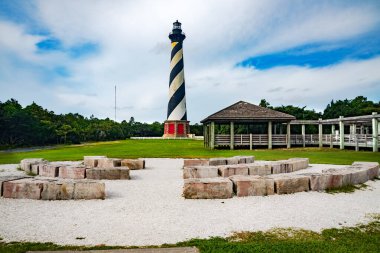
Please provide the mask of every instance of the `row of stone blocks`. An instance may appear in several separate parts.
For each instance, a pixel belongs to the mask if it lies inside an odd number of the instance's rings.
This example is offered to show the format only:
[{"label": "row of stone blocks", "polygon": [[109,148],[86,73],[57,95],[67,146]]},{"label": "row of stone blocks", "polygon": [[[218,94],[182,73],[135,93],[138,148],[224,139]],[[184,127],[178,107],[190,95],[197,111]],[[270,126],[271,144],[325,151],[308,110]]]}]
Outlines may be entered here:
[{"label": "row of stone blocks", "polygon": [[59,200],[82,199],[105,199],[105,183],[85,179],[83,180],[48,179],[39,179],[28,177],[9,177],[7,178],[0,178],[0,194],[5,198],[48,200]]},{"label": "row of stone blocks", "polygon": [[[222,177],[228,177],[236,175],[253,175],[264,176],[274,174],[287,173],[294,172],[299,170],[306,169],[309,165],[309,158],[292,158],[287,160],[273,161],[258,161],[250,163],[242,163],[227,165],[219,165],[211,166],[209,165],[185,166],[183,170],[183,179],[194,178],[212,178],[221,176]],[[184,164],[188,165],[189,163],[187,159]]]},{"label": "row of stone blocks", "polygon": [[49,162],[40,158],[32,159],[25,159],[21,161],[21,169],[27,172],[32,172],[33,174],[45,177],[57,177],[67,179],[106,179],[110,180],[125,179],[130,179],[130,169],[143,169],[145,166],[145,161],[141,159],[120,159],[108,158],[104,156],[84,156],[84,165],[69,165],[71,164]]},{"label": "row of stone blocks", "polygon": [[379,176],[379,164],[368,162],[356,162],[352,165],[341,169],[329,169],[325,170],[321,173],[311,173],[295,175],[296,174],[282,174],[266,176],[253,176],[235,175],[228,178],[219,177],[217,178],[192,178],[184,180],[183,196],[188,199],[219,199],[232,198],[234,192],[238,197],[251,196],[264,196],[276,194],[288,194],[306,191],[323,191],[327,189],[332,189],[342,187],[348,185],[353,185],[367,182]]},{"label": "row of stone blocks", "polygon": [[200,159],[184,159],[184,163],[183,167],[200,166],[212,166],[229,165],[244,164],[249,163],[253,163],[255,158],[254,156],[233,156],[235,157],[224,158],[220,158]]}]

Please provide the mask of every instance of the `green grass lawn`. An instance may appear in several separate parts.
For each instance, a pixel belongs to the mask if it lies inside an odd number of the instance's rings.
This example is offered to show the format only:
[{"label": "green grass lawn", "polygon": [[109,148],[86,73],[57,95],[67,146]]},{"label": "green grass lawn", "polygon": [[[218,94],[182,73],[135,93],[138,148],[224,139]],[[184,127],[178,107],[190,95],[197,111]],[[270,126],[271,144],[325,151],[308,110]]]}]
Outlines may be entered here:
[{"label": "green grass lawn", "polygon": [[311,163],[351,164],[354,161],[375,161],[380,162],[380,152],[374,153],[370,151],[361,151],[357,152],[350,150],[343,150],[324,148],[303,148],[281,149],[268,150],[264,149],[254,150],[210,150],[203,147],[203,142],[195,140],[121,140],[123,141],[101,142],[76,145],[59,146],[55,149],[31,151],[27,152],[17,152],[13,153],[5,152],[0,152],[0,164],[19,163],[21,159],[28,158],[44,158],[50,161],[69,160],[82,160],[84,155],[105,155],[109,157],[120,158],[137,158],[141,157],[148,158],[191,158],[214,157],[226,157],[238,155],[254,155],[256,159],[267,160],[274,160],[285,159],[293,157],[305,157],[309,158]]},{"label": "green grass lawn", "polygon": [[[169,245],[162,245],[162,247],[191,246],[197,247],[201,252],[229,253],[272,252],[340,252],[344,253],[349,252],[380,252],[380,215],[372,215],[373,220],[370,223],[353,227],[347,227],[336,229],[325,229],[321,233],[305,230],[283,229],[276,229],[264,232],[245,232],[235,233],[232,237],[223,238],[219,237],[207,239],[196,239]],[[0,239],[0,253],[20,253],[29,250],[52,250],[79,250],[122,248],[124,247],[108,247],[104,245],[95,246],[90,248],[74,246],[61,246],[50,243],[38,243],[24,242],[2,243]]]}]

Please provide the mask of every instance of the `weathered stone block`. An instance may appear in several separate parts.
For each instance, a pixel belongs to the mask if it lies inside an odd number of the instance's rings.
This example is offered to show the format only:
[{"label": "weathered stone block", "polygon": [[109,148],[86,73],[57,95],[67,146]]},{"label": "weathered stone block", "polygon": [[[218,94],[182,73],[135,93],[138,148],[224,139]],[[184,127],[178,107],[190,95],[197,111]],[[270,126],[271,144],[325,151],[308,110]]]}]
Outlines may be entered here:
[{"label": "weathered stone block", "polygon": [[101,159],[106,158],[106,156],[84,156],[84,164],[86,167],[93,168],[98,166],[98,160]]},{"label": "weathered stone block", "polygon": [[270,178],[268,178],[257,176],[246,176],[236,175],[238,176],[234,176],[230,177],[233,183],[234,191],[238,197],[251,196],[262,196],[273,195],[274,193],[274,180]]},{"label": "weathered stone block", "polygon": [[245,164],[238,164],[234,165],[230,165],[218,166],[218,174],[222,177],[229,177],[235,175],[248,175],[248,166]]},{"label": "weathered stone block", "polygon": [[39,166],[39,175],[45,177],[58,177],[59,173],[59,167],[61,166],[65,166],[62,164],[44,164],[41,166]]},{"label": "weathered stone block", "polygon": [[368,178],[367,169],[362,167],[361,165],[351,165],[353,166],[349,166],[348,169],[351,173],[351,184],[355,185],[364,183],[368,181]]},{"label": "weathered stone block", "polygon": [[293,163],[293,171],[296,171],[308,168],[309,164],[309,159],[307,158],[291,158],[287,160],[294,162]]},{"label": "weathered stone block", "polygon": [[59,176],[60,178],[69,179],[84,179],[86,176],[86,168],[83,166],[62,166],[60,167],[59,168]]},{"label": "weathered stone block", "polygon": [[75,182],[73,181],[62,181],[53,180],[49,181],[46,181],[43,185],[43,189],[41,193],[41,199],[44,200],[67,200],[72,199],[74,198],[74,194]]},{"label": "weathered stone block", "polygon": [[271,173],[271,167],[269,164],[259,163],[251,163],[247,165],[249,171],[249,175],[256,175],[261,176],[270,175]]},{"label": "weathered stone block", "polygon": [[274,161],[270,163],[271,169],[272,174],[277,174],[286,173],[285,166],[283,163],[284,162],[278,161]]},{"label": "weathered stone block", "polygon": [[27,199],[39,199],[41,198],[41,194],[43,187],[43,183],[45,183],[41,180],[37,180],[32,178],[24,178],[26,179],[22,179],[4,182],[3,185],[3,197],[6,198]]},{"label": "weathered stone block", "polygon": [[211,178],[218,177],[218,167],[214,166],[195,166],[191,167],[185,167],[183,170],[183,177],[184,179],[193,178]]},{"label": "weathered stone block", "polygon": [[135,170],[144,169],[145,167],[145,160],[139,159],[124,159],[122,160],[121,161],[121,166],[126,167],[127,167],[131,170]]},{"label": "weathered stone block", "polygon": [[6,182],[20,179],[27,178],[31,178],[28,176],[1,176],[0,179],[0,197],[3,196],[3,183]]},{"label": "weathered stone block", "polygon": [[194,179],[185,179],[184,181],[183,196],[187,199],[221,199],[232,198],[233,192],[233,185],[232,181],[226,178],[201,178],[197,179],[193,178]]},{"label": "weathered stone block", "polygon": [[341,187],[343,184],[343,176],[342,174],[324,173],[312,173],[308,174],[302,174],[310,177],[310,189],[313,191],[323,191],[327,189],[332,189]]},{"label": "weathered stone block", "polygon": [[90,181],[86,180],[81,180],[83,181],[79,181],[75,182],[75,186],[73,195],[73,199],[105,199],[105,184],[101,182]]},{"label": "weathered stone block", "polygon": [[39,172],[40,168],[43,168],[41,167],[48,164],[48,161],[45,161],[44,159],[44,161],[34,164],[31,165],[31,172],[36,175],[39,175]]},{"label": "weathered stone block", "polygon": [[32,158],[28,159],[25,159],[21,160],[20,165],[21,169],[27,172],[31,172],[32,168],[31,166],[34,164],[37,164],[42,162],[45,160],[42,158]]},{"label": "weathered stone block", "polygon": [[207,159],[184,159],[184,165],[183,167],[201,166],[208,166],[209,164],[209,160]]},{"label": "weathered stone block", "polygon": [[227,165],[227,163],[226,158],[210,158],[209,161],[209,165],[212,166]]},{"label": "weathered stone block", "polygon": [[102,168],[109,168],[120,167],[121,165],[121,159],[109,158],[101,158],[97,160],[99,161],[98,162],[97,167]]},{"label": "weathered stone block", "polygon": [[269,178],[273,178],[275,183],[275,190],[277,194],[287,194],[306,191],[309,191],[309,178],[308,176],[298,175],[279,175],[277,176],[269,176]]},{"label": "weathered stone block", "polygon": [[335,169],[327,169],[322,171],[323,174],[327,174],[340,175],[342,178],[342,186],[352,185],[351,184],[351,176],[352,172],[346,167],[347,168]]},{"label": "weathered stone block", "polygon": [[377,162],[355,162],[351,165],[358,166],[362,166],[360,167],[366,168],[367,172],[368,179],[371,180],[378,177],[379,175],[379,163]]},{"label": "weathered stone block", "polygon": [[111,180],[126,179],[130,179],[129,172],[129,168],[125,167],[117,167],[113,168],[106,168],[108,169],[102,168],[96,168],[86,169],[86,178],[89,179],[101,180],[102,179]]},{"label": "weathered stone block", "polygon": [[[229,165],[235,165],[239,164],[239,159],[235,157],[230,157],[232,158],[226,158],[226,164]],[[245,159],[244,160],[245,162]]]},{"label": "weathered stone block", "polygon": [[246,163],[254,163],[254,161],[255,157],[253,156],[245,156],[246,160]]}]

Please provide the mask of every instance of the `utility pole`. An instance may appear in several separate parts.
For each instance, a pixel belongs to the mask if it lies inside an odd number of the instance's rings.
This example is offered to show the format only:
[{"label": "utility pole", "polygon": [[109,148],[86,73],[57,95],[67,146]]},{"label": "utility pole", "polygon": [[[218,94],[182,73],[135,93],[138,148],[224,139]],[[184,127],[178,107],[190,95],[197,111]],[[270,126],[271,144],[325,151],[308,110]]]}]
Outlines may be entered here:
[{"label": "utility pole", "polygon": [[116,121],[116,84],[115,87],[115,104],[114,108],[115,112],[114,111],[115,115],[115,123]]}]

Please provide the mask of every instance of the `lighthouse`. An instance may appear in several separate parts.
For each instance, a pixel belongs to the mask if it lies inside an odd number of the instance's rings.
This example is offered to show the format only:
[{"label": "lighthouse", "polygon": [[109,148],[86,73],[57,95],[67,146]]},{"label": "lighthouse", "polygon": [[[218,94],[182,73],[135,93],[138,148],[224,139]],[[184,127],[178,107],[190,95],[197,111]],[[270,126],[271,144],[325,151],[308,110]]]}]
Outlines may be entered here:
[{"label": "lighthouse", "polygon": [[186,99],[185,92],[184,66],[183,55],[183,42],[186,37],[181,28],[181,23],[177,21],[173,23],[173,27],[172,31],[169,35],[169,39],[171,40],[171,56],[170,67],[169,90],[169,99],[167,111],[167,119],[164,125],[164,138],[173,138],[186,137],[189,132],[189,121],[187,121]]}]

